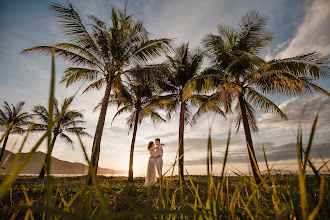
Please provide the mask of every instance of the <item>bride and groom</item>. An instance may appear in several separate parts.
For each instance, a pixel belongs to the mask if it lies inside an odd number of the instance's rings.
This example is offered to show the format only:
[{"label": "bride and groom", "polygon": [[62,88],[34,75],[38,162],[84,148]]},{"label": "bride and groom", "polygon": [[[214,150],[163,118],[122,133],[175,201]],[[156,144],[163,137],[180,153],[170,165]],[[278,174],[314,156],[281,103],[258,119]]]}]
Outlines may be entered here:
[{"label": "bride and groom", "polygon": [[157,169],[158,175],[161,179],[162,175],[163,160],[162,155],[163,157],[163,148],[164,144],[160,143],[160,139],[156,137],[155,142],[151,141],[149,142],[148,146],[148,150],[150,154],[147,171],[147,174],[145,180],[144,187],[147,187],[157,182],[157,178],[156,171]]}]

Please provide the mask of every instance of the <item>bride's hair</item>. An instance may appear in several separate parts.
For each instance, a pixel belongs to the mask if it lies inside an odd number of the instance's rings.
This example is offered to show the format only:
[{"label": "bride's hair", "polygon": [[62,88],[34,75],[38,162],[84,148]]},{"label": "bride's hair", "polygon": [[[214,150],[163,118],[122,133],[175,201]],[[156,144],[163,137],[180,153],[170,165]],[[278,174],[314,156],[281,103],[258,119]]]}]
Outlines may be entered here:
[{"label": "bride's hair", "polygon": [[154,142],[152,141],[150,141],[148,145],[148,150],[151,148]]}]

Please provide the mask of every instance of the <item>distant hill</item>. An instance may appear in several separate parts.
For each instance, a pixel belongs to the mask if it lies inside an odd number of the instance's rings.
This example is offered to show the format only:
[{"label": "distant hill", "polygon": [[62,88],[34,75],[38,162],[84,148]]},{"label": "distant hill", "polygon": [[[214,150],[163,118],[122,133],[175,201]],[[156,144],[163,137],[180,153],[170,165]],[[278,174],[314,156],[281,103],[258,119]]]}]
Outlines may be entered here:
[{"label": "distant hill", "polygon": [[[81,163],[75,162],[74,163],[57,159],[57,158],[52,157],[51,162],[51,174],[88,174],[88,166]],[[46,155],[45,153],[41,152],[36,152],[22,171],[21,174],[39,174],[42,167],[42,163]],[[14,158],[15,154],[9,151],[5,150],[2,162],[0,166],[3,167],[0,171],[0,173],[5,174],[10,165]],[[128,172],[124,170],[115,170],[107,168],[103,168],[99,167],[98,172],[99,175],[106,174],[125,174]],[[21,153],[18,161],[19,163],[26,154],[27,153]]]}]

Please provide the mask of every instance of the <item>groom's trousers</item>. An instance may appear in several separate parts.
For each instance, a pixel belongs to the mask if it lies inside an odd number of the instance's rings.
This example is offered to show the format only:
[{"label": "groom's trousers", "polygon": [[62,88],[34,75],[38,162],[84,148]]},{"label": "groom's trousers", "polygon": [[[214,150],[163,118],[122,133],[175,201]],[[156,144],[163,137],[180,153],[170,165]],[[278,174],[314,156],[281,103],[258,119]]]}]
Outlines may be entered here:
[{"label": "groom's trousers", "polygon": [[162,157],[158,157],[157,159],[156,157],[156,164],[157,170],[159,177],[162,176],[163,161]]}]

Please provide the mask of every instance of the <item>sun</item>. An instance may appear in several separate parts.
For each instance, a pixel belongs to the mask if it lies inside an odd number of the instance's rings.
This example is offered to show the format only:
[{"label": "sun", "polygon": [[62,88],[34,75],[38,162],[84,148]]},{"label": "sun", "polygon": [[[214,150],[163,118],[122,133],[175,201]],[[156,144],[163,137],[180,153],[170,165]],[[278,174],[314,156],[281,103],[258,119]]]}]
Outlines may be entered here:
[{"label": "sun", "polygon": [[[133,162],[133,173],[138,174],[142,173],[144,171],[143,167],[146,166],[147,166],[147,164],[144,160],[144,158],[139,156],[135,156]],[[123,160],[123,162],[121,164],[121,168],[124,170],[128,170],[129,168],[129,161],[127,160]]]}]

